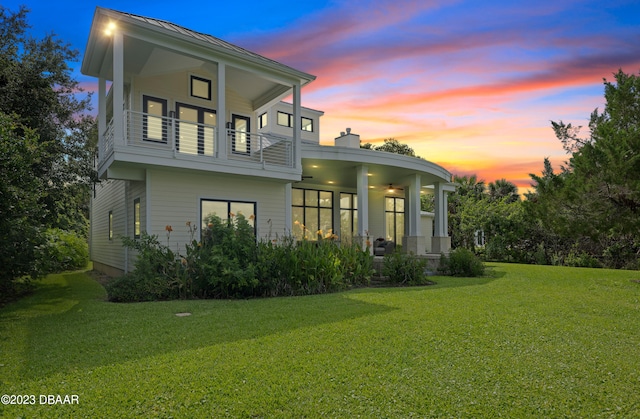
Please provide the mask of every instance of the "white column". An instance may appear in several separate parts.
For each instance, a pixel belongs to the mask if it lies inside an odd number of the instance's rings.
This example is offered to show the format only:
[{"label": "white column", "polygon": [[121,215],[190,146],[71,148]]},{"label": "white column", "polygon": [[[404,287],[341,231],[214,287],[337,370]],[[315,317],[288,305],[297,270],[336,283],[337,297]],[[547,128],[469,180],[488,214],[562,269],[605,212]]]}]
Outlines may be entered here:
[{"label": "white column", "polygon": [[438,237],[442,237],[447,235],[447,207],[446,194],[443,188],[443,183],[439,182],[434,184],[434,211],[435,215],[434,222],[434,236]]},{"label": "white column", "polygon": [[301,157],[301,91],[301,87],[299,83],[293,84],[293,131],[294,153],[294,167],[302,170]]},{"label": "white column", "polygon": [[113,117],[114,139],[114,145],[119,144],[124,145],[125,141],[124,132],[124,112],[124,67],[123,36],[122,32],[116,30],[113,34],[113,84],[112,88],[113,100]]},{"label": "white column", "polygon": [[408,188],[406,193],[408,214],[407,215],[407,224],[406,234],[409,236],[421,236],[421,226],[420,211],[421,207],[420,192],[420,175],[416,174],[410,177]]},{"label": "white column", "polygon": [[448,234],[448,215],[447,192],[454,191],[455,189],[451,184],[442,182],[436,182],[434,186],[435,212],[434,227],[434,235],[432,238],[432,253],[449,253],[451,246],[451,240]]},{"label": "white column", "polygon": [[368,201],[368,166],[359,166],[357,169],[357,197],[358,215],[357,236],[366,237],[369,229],[368,224],[369,219],[368,210],[369,206]]},{"label": "white column", "polygon": [[217,108],[216,113],[218,137],[216,143],[217,152],[216,154],[219,159],[227,159],[228,149],[227,151],[226,110],[226,65],[222,62],[218,62],[217,67]]},{"label": "white column", "polygon": [[105,141],[104,136],[106,129],[106,80],[100,76],[98,84],[98,162],[102,161],[106,156],[103,154],[105,151]]}]

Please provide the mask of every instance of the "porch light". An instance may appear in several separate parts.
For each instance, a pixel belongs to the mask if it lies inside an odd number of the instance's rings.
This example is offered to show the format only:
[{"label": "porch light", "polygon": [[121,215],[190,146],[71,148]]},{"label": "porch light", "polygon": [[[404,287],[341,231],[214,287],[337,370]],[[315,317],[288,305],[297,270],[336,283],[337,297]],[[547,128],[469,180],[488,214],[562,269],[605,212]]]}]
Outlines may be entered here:
[{"label": "porch light", "polygon": [[109,22],[104,32],[106,36],[111,36],[114,32],[116,28],[116,24],[113,22]]}]

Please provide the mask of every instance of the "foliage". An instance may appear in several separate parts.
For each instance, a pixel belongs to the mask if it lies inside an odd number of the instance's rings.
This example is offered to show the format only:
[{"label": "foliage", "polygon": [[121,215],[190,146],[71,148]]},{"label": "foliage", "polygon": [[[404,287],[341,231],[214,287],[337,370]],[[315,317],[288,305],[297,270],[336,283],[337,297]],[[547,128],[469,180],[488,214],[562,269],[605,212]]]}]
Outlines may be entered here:
[{"label": "foliage", "polygon": [[[640,76],[628,75],[621,70],[614,74],[615,84],[605,80],[605,108],[601,114],[597,108],[591,115],[589,125],[589,135],[584,138],[579,137],[580,128],[561,122],[553,122],[552,126],[558,138],[571,157],[557,174],[547,158],[544,162],[544,169],[541,175],[531,175],[534,182],[534,191],[527,196],[527,213],[549,229],[547,241],[565,242],[559,255],[566,260],[573,251],[572,261],[578,253],[601,259],[607,267],[637,267],[640,248],[640,163]],[[624,257],[612,257],[616,251],[625,247]]]},{"label": "foliage", "polygon": [[42,39],[35,39],[26,35],[28,10],[23,6],[15,13],[0,5],[0,174],[2,211],[0,215],[0,252],[3,260],[3,272],[0,276],[0,291],[10,292],[13,281],[24,276],[37,277],[45,272],[49,263],[45,259],[46,228],[58,228],[75,232],[85,237],[87,232],[89,186],[95,178],[93,167],[93,155],[95,147],[94,119],[83,114],[89,109],[89,97],[78,99],[81,92],[78,82],[74,80],[68,63],[77,59],[78,53],[51,34]]},{"label": "foliage", "polygon": [[382,275],[388,277],[391,283],[407,285],[423,285],[431,282],[426,279],[427,260],[415,255],[402,252],[396,249],[395,251],[384,256],[384,263],[382,271]]},{"label": "foliage", "polygon": [[80,269],[86,267],[89,261],[89,253],[86,239],[73,232],[66,231],[59,229],[48,229],[46,232],[47,241],[44,247],[44,259],[47,264],[47,272],[63,272],[61,271]]},{"label": "foliage", "polygon": [[401,143],[394,138],[387,138],[382,145],[376,146],[370,143],[361,144],[361,148],[387,152],[392,153],[414,157],[421,158],[415,154],[415,152],[409,145]]},{"label": "foliage", "polygon": [[439,270],[442,274],[463,277],[479,277],[484,275],[485,271],[485,265],[473,252],[465,248],[458,248],[451,251],[449,255],[442,255],[441,257]]},{"label": "foliage", "polygon": [[11,118],[0,111],[0,261],[2,265],[0,272],[0,294],[5,295],[13,294],[15,281],[24,276],[38,277],[46,272],[39,250],[45,243],[41,219],[42,213],[38,206],[39,198],[45,193],[43,181],[32,174],[33,167],[42,160],[42,151],[39,147],[37,137],[33,131],[14,122]]},{"label": "foliage", "polygon": [[[435,286],[412,288],[370,288],[330,294],[292,298],[177,301],[134,304],[114,304],[104,301],[104,289],[83,273],[48,276],[33,295],[0,310],[0,351],[4,360],[0,380],[4,394],[79,394],[79,405],[0,405],[1,417],[90,417],[94,418],[213,417],[343,417],[432,418],[461,417],[557,418],[638,417],[637,395],[640,391],[640,323],[636,317],[640,290],[637,272],[505,264],[495,264],[492,278],[473,279],[439,276]],[[176,317],[181,312],[191,312],[190,317]]]},{"label": "foliage", "polygon": [[330,239],[324,240],[321,234],[318,241],[296,241],[291,237],[256,242],[253,228],[244,216],[232,214],[228,221],[215,216],[207,218],[207,228],[202,232],[201,241],[195,240],[196,227],[187,221],[187,227],[191,235],[191,242],[185,246],[185,254],[175,253],[169,247],[170,234],[173,230],[171,226],[167,226],[167,245],[161,244],[157,237],[144,234],[138,239],[123,238],[123,244],[137,251],[138,255],[134,271],[126,277],[116,280],[107,286],[109,297],[112,301],[144,301],[161,299],[214,298],[239,298],[286,295],[301,295],[333,292],[367,284],[373,273],[372,259],[368,252],[353,244],[339,244]]}]

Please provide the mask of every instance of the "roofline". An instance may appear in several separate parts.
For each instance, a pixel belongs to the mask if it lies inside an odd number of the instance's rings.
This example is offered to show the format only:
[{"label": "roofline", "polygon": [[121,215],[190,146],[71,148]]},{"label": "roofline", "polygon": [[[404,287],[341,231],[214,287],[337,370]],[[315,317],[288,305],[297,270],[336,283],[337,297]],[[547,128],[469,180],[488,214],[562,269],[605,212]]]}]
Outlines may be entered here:
[{"label": "roofline", "polygon": [[[293,68],[209,34],[199,32],[165,20],[142,16],[97,6],[94,15],[84,56],[88,57],[87,51],[95,46],[96,40],[94,38],[96,29],[94,25],[102,16],[123,22],[134,27],[140,27],[150,31],[180,39],[188,43],[205,47],[226,56],[245,61],[249,61],[260,66],[266,66],[281,73],[285,73],[301,81],[301,87],[315,80],[316,76]],[[179,28],[181,31],[169,29],[164,26]],[[215,40],[218,44],[202,39],[207,38]],[[85,64],[83,59],[82,69],[84,72]],[[152,21],[163,25],[151,24]]]}]

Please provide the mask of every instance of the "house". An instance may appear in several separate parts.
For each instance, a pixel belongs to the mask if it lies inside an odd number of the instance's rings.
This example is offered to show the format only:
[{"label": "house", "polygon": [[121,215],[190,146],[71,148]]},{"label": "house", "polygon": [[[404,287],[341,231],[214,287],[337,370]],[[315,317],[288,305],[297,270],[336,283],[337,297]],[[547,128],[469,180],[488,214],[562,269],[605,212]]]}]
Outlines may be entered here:
[{"label": "house", "polygon": [[[380,236],[402,245],[404,250],[420,254],[447,252],[451,244],[447,232],[447,192],[452,190],[450,173],[440,166],[425,160],[359,148],[359,136],[347,129],[336,138],[333,146],[320,145],[320,120],[324,112],[302,107],[301,88],[314,81],[315,77],[206,34],[196,32],[168,22],[102,8],[96,8],[82,65],[82,73],[98,79],[98,117],[99,139],[97,169],[101,182],[96,185],[91,205],[90,249],[95,268],[114,275],[131,270],[134,255],[121,244],[120,236],[138,237],[144,232],[164,238],[166,225],[172,225],[171,245],[182,247],[190,238],[185,222],[199,223],[211,212],[225,218],[232,212],[249,215],[259,238],[286,234],[315,236],[316,230],[338,234],[341,240],[354,240],[366,246]],[[434,193],[436,205],[434,214],[420,214],[420,193]]]}]

